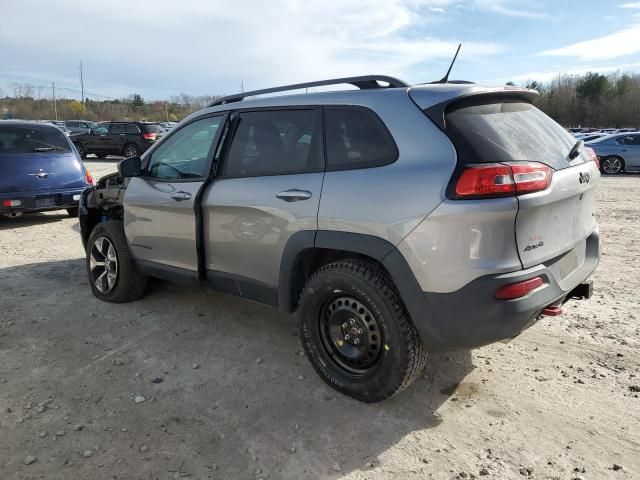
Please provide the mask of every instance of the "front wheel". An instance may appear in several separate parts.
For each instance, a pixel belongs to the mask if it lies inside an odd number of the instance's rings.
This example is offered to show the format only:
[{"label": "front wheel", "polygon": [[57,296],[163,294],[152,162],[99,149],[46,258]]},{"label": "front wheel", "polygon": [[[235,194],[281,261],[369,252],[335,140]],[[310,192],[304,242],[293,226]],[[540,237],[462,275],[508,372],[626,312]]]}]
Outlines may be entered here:
[{"label": "front wheel", "polygon": [[86,152],[81,143],[74,143],[74,145],[79,155],[82,159],[86,158]]},{"label": "front wheel", "polygon": [[373,263],[355,260],[343,260],[323,266],[311,276],[303,290],[299,304],[300,334],[304,349],[313,367],[324,381],[337,390],[356,399],[366,402],[375,402],[384,400],[403,390],[416,379],[425,366],[427,353],[391,279],[380,267]]},{"label": "front wheel", "polygon": [[139,156],[139,154],[138,150],[135,145],[129,144],[124,148],[124,152],[123,153],[126,158],[129,158]]},{"label": "front wheel", "polygon": [[119,221],[110,221],[98,224],[93,230],[87,243],[86,260],[87,273],[93,294],[99,299],[111,303],[121,303],[128,302],[142,298],[145,292],[147,283],[147,277],[138,271],[131,255],[126,241],[123,224]]},{"label": "front wheel", "polygon": [[610,175],[614,175],[619,174],[623,171],[624,167],[624,161],[620,158],[616,156],[610,156],[612,157],[607,157],[603,159],[602,164],[602,170],[605,174]]}]

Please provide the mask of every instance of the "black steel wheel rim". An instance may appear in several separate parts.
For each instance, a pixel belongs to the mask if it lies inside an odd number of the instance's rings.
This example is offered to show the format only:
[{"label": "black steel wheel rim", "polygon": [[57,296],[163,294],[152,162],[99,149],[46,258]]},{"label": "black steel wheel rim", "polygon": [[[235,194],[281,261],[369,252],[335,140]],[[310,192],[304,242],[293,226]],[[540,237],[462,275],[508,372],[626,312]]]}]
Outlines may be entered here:
[{"label": "black steel wheel rim", "polygon": [[319,326],[319,334],[324,352],[334,365],[345,373],[356,376],[366,375],[377,367],[382,356],[383,342],[382,334],[378,321],[368,308],[360,301],[354,297],[341,295],[333,297],[325,302],[320,311]]}]

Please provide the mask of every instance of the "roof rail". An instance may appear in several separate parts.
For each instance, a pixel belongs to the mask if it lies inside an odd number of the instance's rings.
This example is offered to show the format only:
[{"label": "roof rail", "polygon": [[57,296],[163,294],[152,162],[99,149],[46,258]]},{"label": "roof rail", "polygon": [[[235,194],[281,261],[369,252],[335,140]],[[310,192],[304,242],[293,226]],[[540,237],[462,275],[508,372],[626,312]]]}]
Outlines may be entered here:
[{"label": "roof rail", "polygon": [[[392,88],[396,88],[409,87],[410,85],[403,81],[393,77],[381,75],[368,75],[362,76],[348,77],[296,84],[289,85],[245,92],[223,97],[208,105],[210,107],[241,101],[247,97],[279,92],[322,86],[346,84],[350,84],[361,89]],[[386,82],[389,86],[382,86],[377,82]]]}]

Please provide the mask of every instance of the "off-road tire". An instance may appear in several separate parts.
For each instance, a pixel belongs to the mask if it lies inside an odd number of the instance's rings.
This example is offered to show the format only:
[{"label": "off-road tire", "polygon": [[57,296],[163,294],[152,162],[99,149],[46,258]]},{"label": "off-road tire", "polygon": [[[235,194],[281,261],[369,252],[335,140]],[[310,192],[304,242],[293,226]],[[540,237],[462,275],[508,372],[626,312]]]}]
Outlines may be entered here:
[{"label": "off-road tire", "polygon": [[[384,270],[373,262],[347,259],[325,265],[311,275],[301,293],[299,305],[299,319],[300,337],[307,356],[316,371],[324,381],[336,390],[363,402],[376,402],[388,399],[408,386],[418,377],[426,364],[427,352],[392,281]],[[324,305],[337,295],[344,295],[354,298],[373,314],[384,339],[384,346],[376,363],[366,374],[354,375],[347,372],[331,358],[320,332]]]},{"label": "off-road tire", "polygon": [[[140,299],[145,295],[148,278],[137,269],[130,252],[125,236],[124,227],[122,221],[108,221],[97,225],[90,234],[87,244],[86,265],[87,273],[92,292],[98,299],[112,303],[125,303]],[[116,252],[118,268],[115,285],[109,292],[105,293],[99,291],[92,279],[90,264],[91,249],[99,237],[104,237],[111,242]]]}]

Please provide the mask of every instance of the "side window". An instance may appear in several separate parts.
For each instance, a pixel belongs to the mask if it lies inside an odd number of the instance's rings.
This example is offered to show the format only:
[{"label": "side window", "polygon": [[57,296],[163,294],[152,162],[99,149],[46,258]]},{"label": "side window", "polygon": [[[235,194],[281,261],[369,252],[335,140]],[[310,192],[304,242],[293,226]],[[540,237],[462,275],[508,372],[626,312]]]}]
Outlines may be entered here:
[{"label": "side window", "polygon": [[626,136],[627,140],[626,142],[629,146],[630,145],[640,146],[640,135],[631,135],[627,137]]},{"label": "side window", "polygon": [[321,146],[318,131],[316,110],[281,110],[250,112],[241,113],[238,125],[227,156],[224,174],[228,177],[279,175],[322,171]]},{"label": "side window", "polygon": [[162,179],[179,179],[200,178],[205,176],[213,140],[217,131],[225,117],[221,116],[215,116],[202,119],[187,125],[176,132],[154,150],[147,168],[147,174],[152,177]]},{"label": "side window", "polygon": [[397,158],[397,151],[394,141],[380,119],[371,112],[362,109],[344,108],[325,108],[324,120],[327,163],[327,170],[334,170],[364,168],[385,165],[394,162]]},{"label": "side window", "polygon": [[100,124],[102,125],[98,125],[94,130],[94,133],[99,135],[103,135],[107,133],[108,131],[109,125],[107,124]]},{"label": "side window", "polygon": [[128,134],[138,134],[140,133],[140,129],[134,124],[126,124],[125,127],[125,132]]},{"label": "side window", "polygon": [[125,133],[124,124],[120,124],[116,123],[117,124],[111,124],[109,131],[109,133],[114,134],[116,134]]}]

